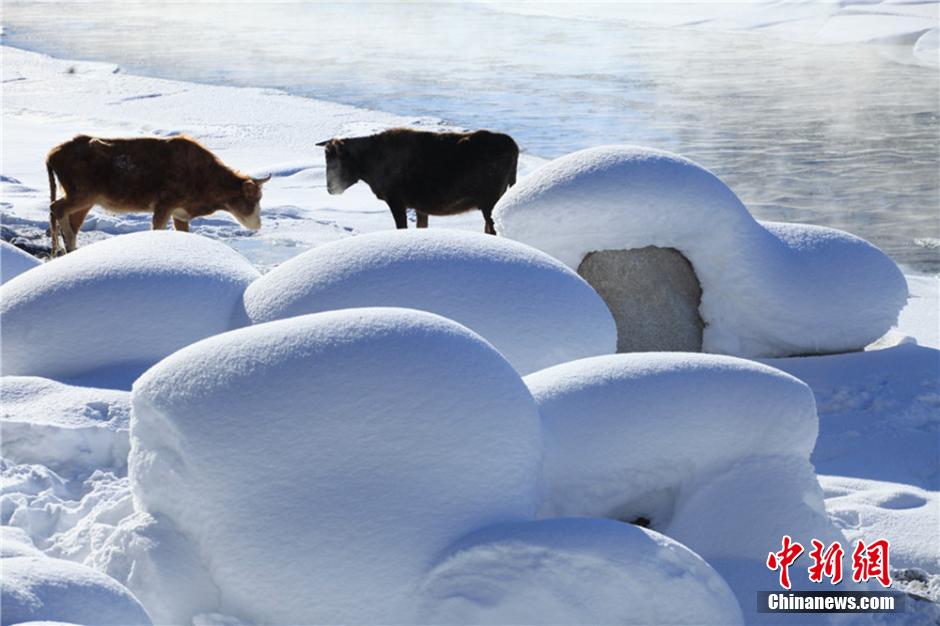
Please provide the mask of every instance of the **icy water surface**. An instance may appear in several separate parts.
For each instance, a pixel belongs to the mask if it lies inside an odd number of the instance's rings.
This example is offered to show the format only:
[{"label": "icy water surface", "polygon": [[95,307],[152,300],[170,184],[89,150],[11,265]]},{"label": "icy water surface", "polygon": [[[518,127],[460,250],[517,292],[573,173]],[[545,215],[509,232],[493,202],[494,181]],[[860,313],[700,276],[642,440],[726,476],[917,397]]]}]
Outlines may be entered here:
[{"label": "icy water surface", "polygon": [[129,2],[44,3],[4,1],[4,42],[62,57],[119,62],[129,72],[204,82],[273,87],[299,94],[408,115],[430,115],[467,128],[486,127],[511,133],[528,152],[549,158],[596,144],[620,142],[650,145],[678,152],[708,166],[732,187],[758,218],[824,224],[844,229],[871,240],[911,269],[940,272],[940,85],[937,70],[892,62],[871,45],[820,46],[780,41],[762,35],[659,28],[624,23],[510,15],[484,5],[332,3],[153,3]]}]

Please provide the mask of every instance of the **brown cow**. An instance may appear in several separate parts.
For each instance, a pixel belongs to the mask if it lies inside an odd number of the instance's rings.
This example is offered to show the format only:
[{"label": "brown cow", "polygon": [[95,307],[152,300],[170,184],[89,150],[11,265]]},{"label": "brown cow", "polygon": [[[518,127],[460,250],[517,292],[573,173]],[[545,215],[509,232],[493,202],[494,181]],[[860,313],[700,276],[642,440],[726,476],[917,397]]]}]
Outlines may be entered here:
[{"label": "brown cow", "polygon": [[[102,139],[81,135],[52,149],[46,161],[50,187],[50,233],[53,257],[59,253],[59,230],[68,253],[75,249],[77,234],[91,206],[98,205],[112,212],[152,212],[152,229],[164,229],[171,216],[176,230],[187,231],[191,219],[211,214],[220,209],[226,210],[247,229],[256,230],[260,228],[261,185],[270,178],[254,179],[228,168],[213,153],[188,137],[156,138]],[[56,200],[56,176],[64,189],[65,197]]]},{"label": "brown cow", "polygon": [[377,197],[388,204],[398,229],[407,228],[407,207],[416,210],[418,228],[427,227],[428,215],[451,215],[479,208],[484,215],[486,233],[496,234],[491,214],[496,203],[505,191],[515,183],[519,149],[514,140],[507,135],[483,130],[469,133],[439,133],[399,128],[366,137],[327,140],[316,145],[325,146],[328,192],[337,195],[360,180],[365,181]]}]

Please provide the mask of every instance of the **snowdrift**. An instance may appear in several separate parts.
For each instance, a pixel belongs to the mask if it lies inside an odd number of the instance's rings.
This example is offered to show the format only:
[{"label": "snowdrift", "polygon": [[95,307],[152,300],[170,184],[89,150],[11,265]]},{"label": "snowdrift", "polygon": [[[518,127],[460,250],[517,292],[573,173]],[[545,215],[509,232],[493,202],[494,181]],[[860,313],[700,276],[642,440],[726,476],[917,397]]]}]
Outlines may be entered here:
[{"label": "snowdrift", "polygon": [[651,527],[687,545],[705,558],[765,558],[769,546],[777,545],[784,534],[809,539],[839,537],[825,515],[821,490],[809,461],[818,429],[812,391],[799,380],[770,367],[731,357],[685,353],[650,353],[597,357],[556,366],[524,378],[539,407],[543,424],[545,497],[540,511],[543,517],[574,516],[610,517],[626,521],[647,520]]},{"label": "snowdrift", "polygon": [[440,624],[708,624],[732,625],[742,623],[739,605],[727,585],[713,569],[686,547],[653,531],[613,521],[593,519],[558,519],[498,525],[480,530],[451,546],[423,583],[422,592],[428,604],[422,622]]},{"label": "snowdrift", "polygon": [[381,306],[407,307],[432,312],[459,322],[486,338],[523,374],[577,358],[612,353],[616,350],[616,329],[611,314],[601,298],[584,280],[549,256],[522,244],[479,234],[442,230],[416,231],[393,231],[360,236],[322,245],[283,264],[253,283],[245,292],[245,309],[253,322],[264,322],[303,314],[354,307]]},{"label": "snowdrift", "polygon": [[41,264],[39,260],[9,243],[4,241],[0,241],[0,284],[5,283],[20,274]]},{"label": "snowdrift", "polygon": [[[201,556],[222,598],[221,612],[264,623],[382,623],[414,621],[414,588],[433,558],[459,537],[482,526],[533,518],[538,504],[538,477],[541,454],[540,424],[534,401],[513,367],[480,337],[452,321],[419,310],[361,308],[296,317],[224,333],[178,351],[149,370],[134,383],[129,473],[136,509],[171,522]],[[172,610],[174,599],[167,597],[169,607],[147,608],[155,613]],[[190,615],[177,615],[173,620],[188,622]]]},{"label": "snowdrift", "polygon": [[222,332],[244,323],[244,313],[239,309],[244,288],[260,274],[227,245],[192,234],[164,231],[150,231],[117,237],[87,246],[29,271],[0,287],[0,315],[2,319],[2,374],[7,375],[31,375],[108,387],[127,387],[140,372],[172,352],[205,337]]},{"label": "snowdrift", "polygon": [[45,556],[39,549],[35,547],[30,537],[23,529],[5,525],[0,526],[0,559],[24,556]]},{"label": "snowdrift", "polygon": [[33,621],[50,621],[107,626],[148,626],[151,621],[141,605],[129,592],[112,578],[83,565],[43,556],[20,556],[2,559],[3,574],[0,601],[3,610],[0,622],[4,626]]},{"label": "snowdrift", "polygon": [[606,146],[579,151],[552,161],[520,181],[504,195],[493,213],[499,234],[533,245],[576,269],[591,251],[629,249],[650,246],[676,248],[691,262],[703,289],[700,313],[705,324],[703,350],[742,356],[778,356],[858,350],[882,336],[894,323],[907,298],[907,285],[898,267],[876,247],[843,231],[808,225],[756,222],[733,192],[709,171],[680,156],[647,148],[624,146]]},{"label": "snowdrift", "polygon": [[3,400],[0,410],[0,451],[3,457],[14,462],[42,464],[58,472],[64,472],[74,475],[88,475],[95,469],[102,467],[121,469],[125,467],[129,450],[128,430],[130,411],[130,393],[122,391],[71,386],[38,377],[7,377],[0,378],[0,390]]}]

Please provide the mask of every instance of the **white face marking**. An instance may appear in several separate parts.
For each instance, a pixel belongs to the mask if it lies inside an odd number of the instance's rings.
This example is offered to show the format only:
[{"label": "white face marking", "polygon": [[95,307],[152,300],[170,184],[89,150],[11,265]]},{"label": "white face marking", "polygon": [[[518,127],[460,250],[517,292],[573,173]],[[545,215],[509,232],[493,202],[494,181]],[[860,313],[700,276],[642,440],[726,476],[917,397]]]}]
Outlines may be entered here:
[{"label": "white face marking", "polygon": [[230,213],[235,217],[237,221],[250,230],[259,230],[261,227],[260,206],[260,202],[255,204],[255,206],[251,214],[246,217],[235,212]]},{"label": "white face marking", "polygon": [[328,194],[334,195],[342,192],[339,190],[341,186],[338,180],[339,179],[336,166],[328,166],[326,174]]},{"label": "white face marking", "polygon": [[172,211],[172,216],[177,219],[184,221],[189,221],[191,218],[190,214],[184,209],[177,208]]},{"label": "white face marking", "polygon": [[337,162],[330,162],[327,166],[326,176],[328,193],[332,195],[337,195],[341,194],[354,183],[344,181],[341,174],[342,169]]}]

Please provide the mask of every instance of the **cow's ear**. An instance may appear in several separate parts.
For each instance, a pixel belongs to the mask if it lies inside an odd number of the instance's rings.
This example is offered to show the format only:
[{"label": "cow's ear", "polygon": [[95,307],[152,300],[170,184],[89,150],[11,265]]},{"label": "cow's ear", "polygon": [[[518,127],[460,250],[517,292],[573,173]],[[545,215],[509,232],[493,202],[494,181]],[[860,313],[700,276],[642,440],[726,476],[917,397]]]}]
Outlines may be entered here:
[{"label": "cow's ear", "polygon": [[332,140],[333,139],[328,139],[316,143],[315,145],[321,147],[323,147],[329,144]]},{"label": "cow's ear", "polygon": [[338,155],[344,145],[344,140],[335,138],[328,141],[317,145],[323,145],[325,152],[328,156],[333,155]]},{"label": "cow's ear", "polygon": [[261,188],[259,184],[253,180],[246,180],[243,182],[242,189],[243,193],[246,198],[254,200],[259,200],[261,197]]}]

